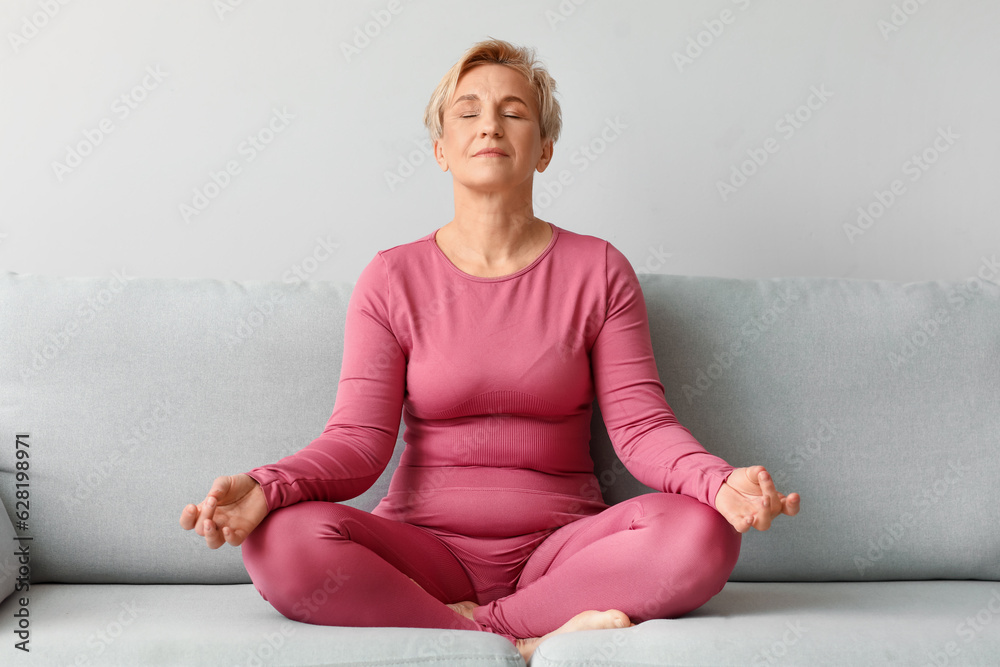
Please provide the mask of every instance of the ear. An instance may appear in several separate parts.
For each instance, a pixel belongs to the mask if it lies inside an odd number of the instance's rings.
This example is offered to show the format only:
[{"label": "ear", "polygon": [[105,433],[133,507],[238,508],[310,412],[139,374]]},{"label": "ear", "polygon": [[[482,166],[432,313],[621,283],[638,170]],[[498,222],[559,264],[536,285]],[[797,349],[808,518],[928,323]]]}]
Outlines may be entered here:
[{"label": "ear", "polygon": [[440,138],[433,143],[434,155],[436,161],[444,172],[448,172],[448,165],[447,160],[443,152],[443,147]]},{"label": "ear", "polygon": [[542,153],[536,166],[536,170],[540,173],[545,171],[552,159],[554,150],[554,143],[552,139],[544,139],[542,145]]}]

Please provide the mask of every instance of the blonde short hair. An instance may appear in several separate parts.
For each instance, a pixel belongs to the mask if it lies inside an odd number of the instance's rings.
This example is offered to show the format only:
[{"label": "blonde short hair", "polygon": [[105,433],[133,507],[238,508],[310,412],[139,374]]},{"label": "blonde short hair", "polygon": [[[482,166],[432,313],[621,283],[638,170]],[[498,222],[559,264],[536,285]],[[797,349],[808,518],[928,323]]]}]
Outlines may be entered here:
[{"label": "blonde short hair", "polygon": [[433,93],[424,113],[424,123],[430,133],[432,143],[440,138],[443,132],[443,119],[444,107],[454,94],[460,76],[473,67],[484,64],[499,64],[511,67],[523,75],[534,91],[540,116],[539,122],[542,141],[550,139],[554,142],[558,139],[561,128],[561,111],[559,103],[555,98],[556,84],[545,68],[536,60],[534,49],[515,46],[508,42],[491,38],[474,44],[444,76]]}]

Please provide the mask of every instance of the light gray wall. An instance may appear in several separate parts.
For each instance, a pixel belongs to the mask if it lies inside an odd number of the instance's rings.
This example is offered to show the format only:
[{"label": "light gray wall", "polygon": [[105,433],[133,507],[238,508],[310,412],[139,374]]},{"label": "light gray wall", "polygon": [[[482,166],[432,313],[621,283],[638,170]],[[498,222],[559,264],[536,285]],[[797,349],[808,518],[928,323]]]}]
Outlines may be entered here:
[{"label": "light gray wall", "polygon": [[[378,250],[416,239],[447,223],[452,215],[451,178],[428,159],[421,112],[440,77],[468,46],[487,35],[534,46],[557,80],[565,130],[549,171],[535,177],[536,215],[568,229],[609,239],[638,267],[664,273],[733,276],[819,275],[900,280],[959,279],[989,273],[988,263],[1000,255],[998,85],[1000,4],[992,0],[846,0],[514,1],[126,0],[4,0],[0,13],[0,269],[58,275],[113,275],[283,279],[296,267],[310,278],[353,281]],[[213,197],[198,214],[181,214],[206,187]],[[230,164],[235,174],[215,193],[210,175]],[[882,214],[856,229],[859,206]],[[252,134],[267,142],[258,150],[245,143]],[[751,175],[729,181],[741,167]]]}]

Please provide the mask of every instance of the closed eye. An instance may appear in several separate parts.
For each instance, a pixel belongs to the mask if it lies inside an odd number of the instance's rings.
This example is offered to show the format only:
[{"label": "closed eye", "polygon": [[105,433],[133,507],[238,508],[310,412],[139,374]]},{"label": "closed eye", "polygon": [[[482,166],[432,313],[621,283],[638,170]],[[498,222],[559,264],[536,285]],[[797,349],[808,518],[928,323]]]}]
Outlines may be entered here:
[{"label": "closed eye", "polygon": [[[478,114],[464,114],[459,117],[463,118],[472,118],[478,116]],[[515,114],[503,114],[504,117],[513,118],[521,118],[521,117]]]}]

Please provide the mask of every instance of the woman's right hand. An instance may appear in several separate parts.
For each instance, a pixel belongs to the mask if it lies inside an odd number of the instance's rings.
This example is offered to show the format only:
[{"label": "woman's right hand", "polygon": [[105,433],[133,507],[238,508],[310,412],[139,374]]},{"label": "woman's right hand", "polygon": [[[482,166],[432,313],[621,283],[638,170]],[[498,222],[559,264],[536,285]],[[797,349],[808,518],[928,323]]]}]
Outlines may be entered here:
[{"label": "woman's right hand", "polygon": [[208,548],[217,549],[225,543],[235,547],[240,545],[254,528],[264,519],[268,512],[265,496],[257,481],[244,473],[230,476],[222,476],[215,479],[211,489],[204,500],[197,505],[189,503],[183,510],[180,517],[180,526],[186,530],[195,529],[197,534],[204,537]]}]

